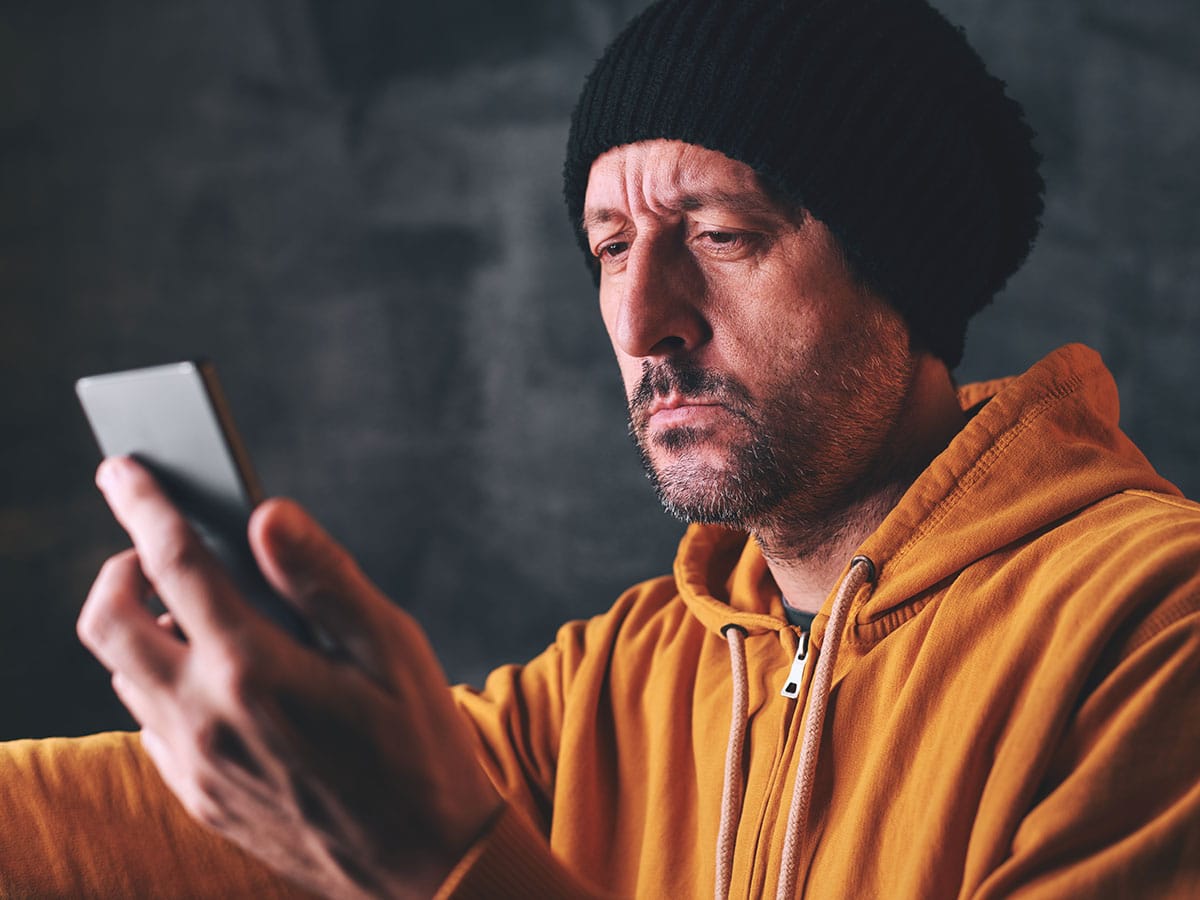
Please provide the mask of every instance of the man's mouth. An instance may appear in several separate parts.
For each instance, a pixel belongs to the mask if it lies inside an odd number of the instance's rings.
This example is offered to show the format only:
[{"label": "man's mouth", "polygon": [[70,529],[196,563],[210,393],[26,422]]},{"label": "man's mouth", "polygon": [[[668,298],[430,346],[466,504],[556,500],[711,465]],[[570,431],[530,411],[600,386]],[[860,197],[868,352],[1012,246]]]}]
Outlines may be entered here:
[{"label": "man's mouth", "polygon": [[673,391],[672,394],[656,396],[649,405],[648,416],[652,417],[659,412],[676,410],[683,407],[717,405],[716,401],[709,398],[694,397],[682,395]]},{"label": "man's mouth", "polygon": [[683,363],[661,363],[655,367],[645,362],[640,382],[630,396],[629,405],[631,427],[635,434],[646,434],[654,430],[661,438],[671,432],[678,437],[686,430],[696,439],[727,422],[729,418],[748,419],[744,412],[749,406],[749,395],[736,381],[712,371]]},{"label": "man's mouth", "polygon": [[697,427],[710,421],[715,415],[726,411],[724,404],[711,397],[691,397],[674,393],[657,397],[650,403],[644,419],[645,423],[660,428],[686,426]]}]

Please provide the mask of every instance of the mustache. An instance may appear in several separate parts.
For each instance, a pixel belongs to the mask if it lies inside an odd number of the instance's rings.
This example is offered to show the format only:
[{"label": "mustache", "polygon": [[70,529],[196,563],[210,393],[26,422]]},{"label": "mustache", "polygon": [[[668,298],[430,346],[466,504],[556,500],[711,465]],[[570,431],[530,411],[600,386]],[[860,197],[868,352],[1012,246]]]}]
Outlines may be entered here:
[{"label": "mustache", "polygon": [[742,413],[752,404],[749,392],[735,379],[687,362],[666,361],[653,364],[644,360],[642,368],[642,377],[629,399],[630,414],[632,420],[645,419],[654,400],[674,393],[684,397],[710,399],[721,403],[737,413]]}]

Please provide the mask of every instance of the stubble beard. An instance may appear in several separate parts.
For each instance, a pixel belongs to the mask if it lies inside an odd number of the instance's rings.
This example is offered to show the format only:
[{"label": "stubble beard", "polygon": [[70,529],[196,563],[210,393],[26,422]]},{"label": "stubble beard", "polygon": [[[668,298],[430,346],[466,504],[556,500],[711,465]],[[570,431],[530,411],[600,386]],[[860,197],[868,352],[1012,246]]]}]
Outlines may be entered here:
[{"label": "stubble beard", "polygon": [[[906,341],[895,340],[881,353],[878,345],[862,367],[823,387],[824,396],[815,396],[799,377],[778,388],[773,396],[756,402],[738,381],[680,361],[643,365],[643,376],[630,401],[630,431],[648,477],[665,509],[681,521],[723,525],[753,532],[766,549],[782,557],[796,558],[809,554],[849,526],[858,504],[874,495],[899,475],[890,466],[886,447],[914,372]],[[647,411],[652,399],[673,390],[684,396],[714,397],[741,425],[742,436],[725,442],[715,464],[704,459],[716,439],[705,428],[675,427],[650,435]],[[666,455],[667,461],[655,462],[654,449]]]},{"label": "stubble beard", "polygon": [[[630,433],[646,473],[666,511],[682,521],[745,527],[748,523],[762,519],[778,508],[807,473],[785,469],[780,460],[779,441],[770,433],[744,387],[734,380],[685,363],[661,363],[655,366],[643,365],[643,376],[630,401]],[[727,445],[720,465],[702,461],[699,451],[714,439],[707,428],[676,426],[650,436],[647,411],[654,398],[674,391],[685,397],[700,397],[720,403],[746,436]],[[671,461],[656,464],[652,448],[666,452]]]}]

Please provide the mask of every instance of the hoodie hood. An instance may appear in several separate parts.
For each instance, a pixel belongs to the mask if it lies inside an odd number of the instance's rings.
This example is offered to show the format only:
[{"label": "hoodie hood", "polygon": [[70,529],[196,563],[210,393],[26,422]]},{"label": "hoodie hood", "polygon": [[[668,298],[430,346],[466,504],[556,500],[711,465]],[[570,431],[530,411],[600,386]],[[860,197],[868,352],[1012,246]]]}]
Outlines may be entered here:
[{"label": "hoodie hood", "polygon": [[[1179,495],[1179,490],[1159,475],[1119,427],[1119,403],[1115,382],[1095,351],[1076,343],[1054,351],[1021,376],[965,386],[958,391],[961,405],[974,413],[964,428],[917,479],[877,529],[852,555],[870,558],[878,572],[874,587],[852,603],[849,616],[859,639],[879,637],[908,617],[905,607],[918,595],[978,560],[1109,496],[1132,489]],[[744,533],[721,527],[691,525],[675,562],[676,581],[689,611],[714,633],[732,622],[751,634],[786,629],[780,596],[756,542]],[[812,631],[820,634],[832,599],[827,599]]]}]

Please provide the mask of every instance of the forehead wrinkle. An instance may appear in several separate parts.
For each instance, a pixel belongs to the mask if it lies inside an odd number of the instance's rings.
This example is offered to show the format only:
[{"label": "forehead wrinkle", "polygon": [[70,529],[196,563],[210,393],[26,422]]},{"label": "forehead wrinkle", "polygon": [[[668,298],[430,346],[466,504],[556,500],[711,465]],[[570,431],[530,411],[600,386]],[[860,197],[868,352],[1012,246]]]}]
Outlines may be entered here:
[{"label": "forehead wrinkle", "polygon": [[584,231],[612,223],[637,218],[643,213],[655,215],[695,213],[708,210],[790,221],[792,216],[762,186],[756,174],[743,164],[737,164],[746,171],[731,171],[730,166],[712,165],[705,155],[720,156],[714,151],[703,151],[698,148],[687,147],[673,159],[648,158],[639,148],[618,157],[610,178],[608,195],[595,198],[595,205],[584,209],[580,222]]},{"label": "forehead wrinkle", "polygon": [[[783,212],[767,198],[759,194],[704,189],[690,192],[674,191],[664,196],[653,197],[647,190],[640,191],[644,208],[656,209],[666,212],[688,213],[715,210],[759,216],[786,218]],[[584,231],[626,218],[628,214],[611,207],[585,209],[582,219]]]},{"label": "forehead wrinkle", "polygon": [[737,213],[765,214],[781,212],[762,186],[757,174],[746,164],[732,160],[721,153],[688,146],[676,160],[671,185],[678,195],[671,205],[680,212],[693,212],[706,209],[716,209]]},{"label": "forehead wrinkle", "polygon": [[[597,202],[603,205],[587,206],[585,194],[585,206],[581,219],[581,225],[585,233],[589,233],[594,228],[616,222],[628,220],[632,209],[630,199],[633,195],[633,181],[638,180],[645,181],[643,174],[644,166],[640,159],[631,159],[627,157],[617,157],[617,170],[607,177],[613,182],[619,181],[624,191],[624,210],[619,206],[619,202],[613,198],[611,190],[606,190],[604,195]],[[596,174],[595,164],[590,175],[587,195],[591,194],[592,184]]]}]

